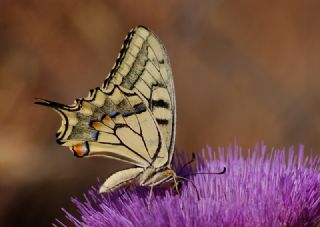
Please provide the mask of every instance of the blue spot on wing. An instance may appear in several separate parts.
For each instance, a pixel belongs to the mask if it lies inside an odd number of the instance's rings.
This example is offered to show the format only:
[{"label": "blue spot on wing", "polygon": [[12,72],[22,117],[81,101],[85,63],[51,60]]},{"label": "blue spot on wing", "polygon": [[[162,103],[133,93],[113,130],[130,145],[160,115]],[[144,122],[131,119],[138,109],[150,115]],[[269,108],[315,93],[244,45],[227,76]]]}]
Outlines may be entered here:
[{"label": "blue spot on wing", "polygon": [[99,119],[97,120],[101,122],[106,115],[105,114],[101,114],[98,118]]},{"label": "blue spot on wing", "polygon": [[97,131],[93,131],[91,134],[92,139],[95,141],[99,138],[98,137],[99,132]]},{"label": "blue spot on wing", "polygon": [[109,115],[110,117],[114,117],[118,115],[119,113],[120,112],[112,111]]},{"label": "blue spot on wing", "polygon": [[134,110],[126,111],[121,114],[125,117],[126,117],[130,116],[134,114],[138,114],[143,112],[146,111],[146,107],[143,103],[139,103],[141,104],[138,104],[134,106]]},{"label": "blue spot on wing", "polygon": [[[145,104],[141,103],[139,104],[138,104],[134,106],[134,110],[124,111],[122,114],[123,117],[127,117],[132,115],[134,114],[138,114],[143,112],[146,111],[146,107]],[[113,118],[120,114],[120,113],[116,111],[112,111],[109,115],[112,119]]]},{"label": "blue spot on wing", "polygon": [[133,112],[124,112],[123,115],[125,117],[129,116],[133,114]]},{"label": "blue spot on wing", "polygon": [[142,103],[139,104],[134,106],[135,110],[135,114],[136,112],[138,114],[143,112],[146,111],[146,106]]}]

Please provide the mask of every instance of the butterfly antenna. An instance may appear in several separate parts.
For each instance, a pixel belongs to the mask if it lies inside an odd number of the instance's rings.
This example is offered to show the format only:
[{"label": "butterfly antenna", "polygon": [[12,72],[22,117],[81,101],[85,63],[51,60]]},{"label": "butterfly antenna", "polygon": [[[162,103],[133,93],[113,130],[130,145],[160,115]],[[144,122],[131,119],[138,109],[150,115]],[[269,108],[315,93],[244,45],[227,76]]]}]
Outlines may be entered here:
[{"label": "butterfly antenna", "polygon": [[[185,180],[191,183],[194,188],[195,188],[197,195],[198,200],[200,200],[200,196],[199,191],[196,186],[193,180],[187,178],[183,176],[176,176],[176,178]],[[203,174],[201,175],[209,174],[207,175],[214,174],[224,174],[226,171],[226,167],[223,167],[223,170],[219,172],[205,173],[207,172],[200,172],[188,174],[187,176],[192,176],[200,174],[200,175]],[[195,160],[192,160],[190,161],[184,165],[182,169],[181,170],[186,166],[193,162]],[[195,157],[194,154],[193,152],[193,157]]]},{"label": "butterfly antenna", "polygon": [[184,169],[185,168],[189,165],[193,163],[196,159],[196,157],[195,153],[192,153],[192,159],[183,165],[178,172],[178,176],[181,172],[182,174],[182,172]]},{"label": "butterfly antenna", "polygon": [[[195,153],[192,153],[192,159],[183,165],[178,172],[178,176],[181,172],[182,174],[182,172],[184,169],[185,168],[189,165],[193,163],[196,159],[196,157]],[[188,176],[192,176],[200,174],[224,174],[226,171],[226,167],[223,167],[223,170],[219,172],[206,173],[202,172],[193,173],[186,175],[186,177]]]},{"label": "butterfly antenna", "polygon": [[187,176],[202,175],[207,175],[216,174],[214,175],[220,174],[224,174],[226,171],[226,167],[223,167],[223,170],[219,172],[207,172],[209,173],[203,172],[199,172],[188,174]]},{"label": "butterfly antenna", "polygon": [[194,182],[193,180],[192,182],[192,180],[185,177],[180,176],[176,176],[176,178],[185,180],[191,183],[193,187],[194,187],[197,194],[198,201],[199,199],[200,201],[200,195],[198,190]]}]

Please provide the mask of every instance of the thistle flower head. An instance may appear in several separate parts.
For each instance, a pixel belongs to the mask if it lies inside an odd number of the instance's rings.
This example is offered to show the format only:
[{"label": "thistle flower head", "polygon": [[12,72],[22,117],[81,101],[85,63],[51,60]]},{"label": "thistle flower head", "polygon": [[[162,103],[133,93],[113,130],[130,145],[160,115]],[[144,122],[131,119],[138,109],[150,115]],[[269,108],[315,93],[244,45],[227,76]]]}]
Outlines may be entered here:
[{"label": "thistle flower head", "polygon": [[[242,153],[242,149],[236,144],[225,149],[220,148],[217,152],[213,152],[209,147],[198,154],[195,170],[186,167],[180,175],[184,176],[189,175],[193,172],[206,173],[216,172],[226,167],[228,171],[222,175],[215,175],[197,174],[189,177],[195,184],[199,192],[200,198],[198,199],[195,189],[190,182],[184,181],[179,194],[171,190],[155,190],[149,210],[147,206],[148,188],[138,188],[134,191],[124,190],[105,195],[98,194],[96,189],[92,189],[84,196],[84,200],[72,199],[79,212],[78,218],[64,210],[67,218],[76,226],[182,226],[316,226],[320,221],[320,172],[319,167],[320,157],[310,155],[305,157],[303,145],[296,152],[291,148],[287,150],[272,150],[268,153],[264,144],[257,144],[253,151],[248,150],[246,159]],[[177,152],[174,166],[178,171],[186,160],[185,155]],[[57,220],[56,225],[65,225]]]}]

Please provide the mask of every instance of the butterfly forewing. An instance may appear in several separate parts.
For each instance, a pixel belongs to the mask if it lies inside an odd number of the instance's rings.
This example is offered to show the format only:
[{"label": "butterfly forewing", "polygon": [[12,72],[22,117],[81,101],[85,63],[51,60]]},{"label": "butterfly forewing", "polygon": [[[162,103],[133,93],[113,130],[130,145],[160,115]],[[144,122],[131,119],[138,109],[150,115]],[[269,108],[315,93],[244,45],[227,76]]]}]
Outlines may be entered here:
[{"label": "butterfly forewing", "polygon": [[164,47],[159,39],[149,30],[144,27],[140,26],[131,31],[127,36],[122,47],[115,65],[106,79],[102,88],[106,89],[111,84],[117,84],[123,87],[136,92],[142,99],[150,109],[159,126],[162,135],[165,141],[169,154],[168,164],[170,163],[172,158],[175,139],[175,97],[171,66]]}]

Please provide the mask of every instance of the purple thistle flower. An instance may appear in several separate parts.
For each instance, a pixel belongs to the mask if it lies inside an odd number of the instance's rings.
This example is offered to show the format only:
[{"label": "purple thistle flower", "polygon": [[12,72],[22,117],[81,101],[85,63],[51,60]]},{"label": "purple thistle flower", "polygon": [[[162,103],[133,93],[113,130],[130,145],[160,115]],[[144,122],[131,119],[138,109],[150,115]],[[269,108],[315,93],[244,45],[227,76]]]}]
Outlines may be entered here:
[{"label": "purple thistle flower", "polygon": [[[196,191],[190,182],[184,181],[179,195],[172,190],[164,190],[158,189],[154,192],[149,211],[147,207],[148,189],[140,187],[133,191],[124,189],[114,193],[101,195],[94,189],[90,190],[83,201],[72,199],[81,217],[77,218],[64,209],[66,216],[75,226],[175,226],[305,226],[316,226],[320,221],[320,156],[314,156],[304,157],[304,147],[300,145],[296,156],[292,146],[288,151],[272,149],[270,153],[266,153],[266,146],[262,144],[257,144],[253,151],[248,151],[247,159],[243,156],[241,147],[236,144],[225,149],[219,147],[218,152],[213,152],[209,147],[197,156],[195,172],[207,173],[221,171],[225,165],[227,172],[222,175],[206,175],[200,174],[188,177],[195,183],[200,195],[200,200],[198,200]],[[178,170],[186,161],[185,155],[177,152],[174,167]],[[186,168],[180,175],[185,176],[192,173],[192,168]],[[56,224],[65,226],[62,222],[57,220]]]}]

